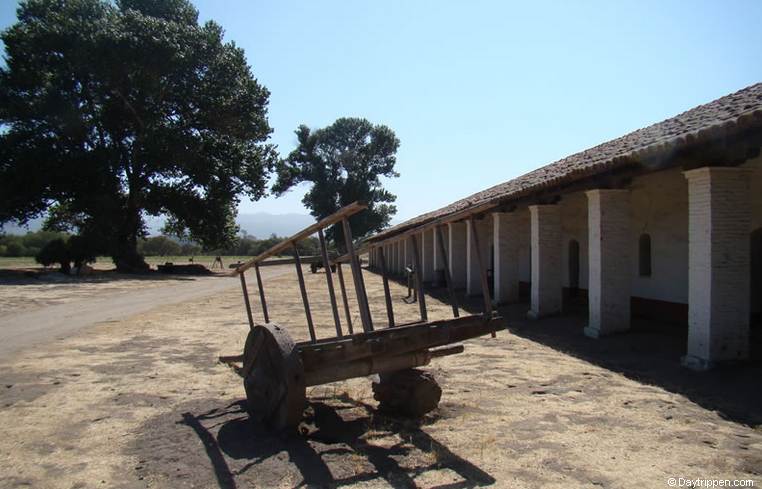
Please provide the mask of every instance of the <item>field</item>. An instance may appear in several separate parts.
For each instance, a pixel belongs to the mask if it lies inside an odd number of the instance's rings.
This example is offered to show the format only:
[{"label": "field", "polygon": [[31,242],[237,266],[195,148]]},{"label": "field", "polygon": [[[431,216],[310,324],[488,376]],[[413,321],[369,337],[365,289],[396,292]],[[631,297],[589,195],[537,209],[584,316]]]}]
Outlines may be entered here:
[{"label": "field", "polygon": [[[122,321],[102,323],[71,337],[0,360],[0,467],[0,487],[230,488],[257,487],[426,487],[455,488],[488,485],[513,488],[626,487],[667,487],[668,477],[746,479],[762,483],[762,414],[759,402],[759,369],[738,373],[693,374],[680,369],[671,338],[660,337],[656,355],[643,362],[642,355],[655,341],[652,333],[645,332],[598,342],[579,338],[584,319],[575,316],[528,322],[522,305],[501,309],[509,327],[494,339],[488,337],[467,341],[465,353],[436,360],[428,368],[439,380],[444,392],[440,407],[421,421],[388,417],[376,411],[369,379],[358,379],[309,389],[310,406],[303,436],[272,436],[248,420],[241,380],[215,357],[241,352],[247,329],[239,288],[232,287],[212,297],[157,309]],[[299,339],[308,338],[293,267],[280,276],[265,282],[271,317]],[[319,337],[333,334],[323,273],[305,275]],[[366,271],[365,278],[377,327],[384,327],[385,311],[380,277]],[[395,312],[400,321],[417,319],[418,306],[400,301],[407,291],[400,283],[392,283]],[[427,299],[431,319],[449,317],[452,311],[436,292]],[[260,317],[254,280],[249,281],[255,316]],[[467,309],[478,310],[478,302],[460,298]]]}]

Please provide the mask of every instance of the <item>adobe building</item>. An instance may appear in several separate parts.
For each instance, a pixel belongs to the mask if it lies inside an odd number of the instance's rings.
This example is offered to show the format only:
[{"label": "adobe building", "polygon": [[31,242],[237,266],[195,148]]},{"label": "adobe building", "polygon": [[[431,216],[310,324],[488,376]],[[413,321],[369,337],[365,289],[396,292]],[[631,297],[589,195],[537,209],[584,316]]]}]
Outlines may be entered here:
[{"label": "adobe building", "polygon": [[683,366],[702,371],[718,364],[749,359],[750,326],[759,321],[762,301],[762,83],[568,157],[388,229],[368,239],[370,264],[377,267],[382,250],[389,271],[400,275],[411,262],[411,241],[419,247],[423,283],[441,285],[443,268],[447,265],[455,287],[476,295],[482,290],[470,225],[475,225],[481,253],[489,267],[493,301],[498,305],[527,300],[530,319],[559,314],[575,301],[586,301],[589,319],[583,333],[593,339],[629,330],[633,315],[688,326],[688,341]]}]

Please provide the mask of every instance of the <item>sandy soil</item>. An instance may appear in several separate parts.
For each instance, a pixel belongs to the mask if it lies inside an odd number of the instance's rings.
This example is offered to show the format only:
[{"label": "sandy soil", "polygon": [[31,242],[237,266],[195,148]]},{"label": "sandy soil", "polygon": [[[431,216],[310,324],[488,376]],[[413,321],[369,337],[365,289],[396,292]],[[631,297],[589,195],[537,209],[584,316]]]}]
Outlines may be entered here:
[{"label": "sandy soil", "polygon": [[[700,375],[678,369],[677,338],[647,329],[617,338],[594,341],[581,337],[581,317],[526,322],[521,305],[503,310],[511,330],[467,342],[465,354],[440,359],[430,366],[444,389],[440,407],[420,422],[387,417],[376,412],[368,378],[310,388],[309,436],[270,436],[247,419],[240,379],[215,359],[220,354],[240,353],[247,329],[240,291],[233,288],[221,295],[158,309],[123,321],[98,325],[64,340],[1,360],[0,371],[0,487],[127,488],[224,487],[475,487],[667,487],[668,477],[751,479],[762,485],[762,439],[759,394],[759,367]],[[288,327],[298,339],[308,337],[293,272],[266,282],[272,318]],[[322,274],[305,274],[319,334],[328,337],[333,328]],[[379,277],[365,273],[375,319],[382,325],[385,314]],[[402,304],[403,286],[393,283],[395,311],[400,321],[416,319],[418,306]],[[427,297],[431,318],[450,316],[449,306],[433,297]],[[250,280],[250,292],[255,299],[256,290]]]},{"label": "sandy soil", "polygon": [[128,275],[113,273],[99,273],[90,277],[69,276],[56,272],[52,272],[34,276],[26,276],[19,274],[5,274],[0,277],[0,309],[4,314],[35,310],[48,306],[57,305],[120,293],[128,293],[134,290],[152,288],[194,281],[194,278],[175,276],[166,276],[156,273],[145,276]]}]

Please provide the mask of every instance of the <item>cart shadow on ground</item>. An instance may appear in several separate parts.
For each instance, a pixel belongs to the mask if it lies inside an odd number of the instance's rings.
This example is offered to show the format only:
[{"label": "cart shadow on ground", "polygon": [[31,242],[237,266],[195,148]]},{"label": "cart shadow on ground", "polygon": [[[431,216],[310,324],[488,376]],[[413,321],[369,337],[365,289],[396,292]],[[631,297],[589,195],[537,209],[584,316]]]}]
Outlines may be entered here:
[{"label": "cart shadow on ground", "polygon": [[180,424],[190,427],[202,443],[212,466],[217,485],[223,489],[246,487],[253,481],[264,487],[340,487],[358,483],[384,480],[392,487],[419,487],[419,477],[426,478],[426,487],[461,488],[491,485],[496,480],[479,467],[457,455],[424,431],[424,425],[435,422],[433,417],[421,422],[382,415],[372,406],[343,394],[338,396],[311,398],[307,411],[306,422],[301,425],[299,435],[274,435],[246,415],[245,400],[235,402],[222,409],[214,409],[200,413],[184,412]]}]

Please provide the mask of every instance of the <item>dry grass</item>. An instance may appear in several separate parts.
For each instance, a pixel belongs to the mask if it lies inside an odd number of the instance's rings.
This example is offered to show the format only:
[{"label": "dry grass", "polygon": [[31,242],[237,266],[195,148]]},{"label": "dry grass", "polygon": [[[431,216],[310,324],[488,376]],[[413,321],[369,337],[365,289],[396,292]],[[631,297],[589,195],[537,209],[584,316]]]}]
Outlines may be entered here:
[{"label": "dry grass", "polygon": [[[249,425],[237,402],[244,396],[239,379],[226,367],[216,363],[216,355],[240,352],[248,329],[239,289],[232,289],[222,295],[146,313],[121,322],[101,324],[68,339],[4,359],[0,365],[0,458],[0,487],[292,487],[302,484],[372,487],[440,486],[463,487],[493,483],[497,487],[666,487],[667,477],[746,478],[762,483],[762,433],[724,418],[678,394],[639,382],[521,336],[499,333],[497,339],[481,338],[467,342],[465,354],[441,359],[430,367],[444,388],[441,407],[420,424],[385,417],[375,412],[368,379],[358,379],[309,389],[316,428],[307,438],[286,439],[265,435]],[[300,339],[308,338],[294,273],[266,282],[271,316]],[[319,337],[334,335],[323,275],[305,272]],[[380,277],[366,272],[365,278],[377,327],[383,325],[386,316]],[[392,284],[397,321],[418,319],[418,307],[399,300],[407,292],[400,284]],[[446,318],[451,314],[448,305],[428,297],[430,318]],[[248,280],[257,315],[256,287]],[[359,330],[359,316],[352,319]]]}]

